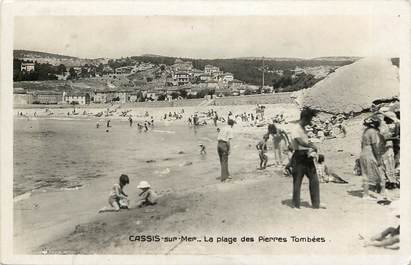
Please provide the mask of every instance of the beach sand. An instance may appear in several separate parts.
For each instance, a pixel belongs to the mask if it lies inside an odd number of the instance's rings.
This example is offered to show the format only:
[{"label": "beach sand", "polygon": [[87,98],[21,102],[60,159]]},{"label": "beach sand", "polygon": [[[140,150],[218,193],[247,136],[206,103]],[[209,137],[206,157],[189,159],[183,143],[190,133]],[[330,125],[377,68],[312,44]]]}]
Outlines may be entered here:
[{"label": "beach sand", "polygon": [[[302,184],[302,206],[300,210],[291,209],[292,178],[283,176],[281,169],[272,166],[264,170],[257,170],[258,160],[255,145],[267,128],[236,128],[236,137],[232,143],[232,152],[229,163],[233,181],[222,184],[215,178],[219,176],[219,165],[214,142],[208,143],[207,156],[204,161],[191,158],[198,155],[187,149],[184,157],[177,161],[163,161],[158,170],[159,177],[155,179],[148,176],[132,177],[132,183],[126,189],[131,201],[131,209],[113,213],[98,214],[97,210],[106,204],[108,191],[116,181],[116,177],[103,177],[90,181],[84,188],[76,190],[59,190],[35,193],[14,203],[14,249],[17,254],[206,254],[392,254],[393,250],[371,248],[363,248],[359,235],[366,237],[379,232],[389,226],[396,226],[398,222],[387,206],[380,206],[374,201],[361,200],[361,178],[352,174],[355,158],[359,155],[362,117],[347,122],[347,137],[328,140],[320,145],[320,152],[326,155],[326,162],[350,184],[321,184],[321,202],[326,204],[326,209],[313,210],[310,206],[307,178]],[[134,186],[145,177],[161,195],[158,205],[142,208],[132,208],[137,196]],[[138,235],[158,235],[162,237],[187,236],[197,237],[194,242],[182,242],[178,240],[171,242],[142,242],[130,241],[129,237]],[[205,242],[204,237],[221,237],[254,237],[254,242],[243,243]],[[298,111],[294,105],[274,106],[267,105],[266,115],[281,112],[291,113],[289,119],[296,119]],[[324,243],[304,243],[291,241],[291,236],[304,237],[324,237]],[[214,107],[219,111],[250,111],[254,106]],[[287,242],[258,242],[259,236],[287,238]],[[161,117],[168,109],[149,109],[157,117]],[[389,192],[391,197],[398,198],[399,194],[398,190]],[[269,165],[274,160],[271,149],[269,153]],[[179,161],[194,161],[193,165],[185,165]],[[185,108],[186,113],[193,113],[196,108]],[[172,174],[163,171],[169,164]],[[140,108],[136,113],[145,113]]]}]

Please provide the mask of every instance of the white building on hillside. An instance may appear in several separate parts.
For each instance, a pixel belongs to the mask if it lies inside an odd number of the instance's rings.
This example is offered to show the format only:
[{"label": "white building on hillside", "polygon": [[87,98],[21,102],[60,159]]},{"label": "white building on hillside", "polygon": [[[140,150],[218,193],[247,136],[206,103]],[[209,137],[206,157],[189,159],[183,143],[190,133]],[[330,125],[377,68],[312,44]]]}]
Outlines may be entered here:
[{"label": "white building on hillside", "polygon": [[223,82],[227,83],[233,81],[234,79],[234,75],[231,73],[225,73],[222,78]]},{"label": "white building on hillside", "polygon": [[34,71],[35,69],[35,64],[31,62],[22,62],[21,65],[21,71],[25,71],[27,72]]},{"label": "white building on hillside", "polygon": [[174,79],[177,81],[178,85],[183,85],[189,83],[190,76],[189,73],[185,72],[177,72],[175,75]]},{"label": "white building on hillside", "polygon": [[212,74],[220,71],[219,67],[211,65],[205,65],[204,69],[204,73],[207,74],[211,75]]}]

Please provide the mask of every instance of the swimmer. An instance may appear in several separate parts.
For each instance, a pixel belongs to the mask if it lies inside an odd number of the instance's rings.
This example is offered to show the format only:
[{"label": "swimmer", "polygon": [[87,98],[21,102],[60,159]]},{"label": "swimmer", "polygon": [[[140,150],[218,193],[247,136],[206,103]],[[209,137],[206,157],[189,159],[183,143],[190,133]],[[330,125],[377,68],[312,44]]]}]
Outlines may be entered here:
[{"label": "swimmer", "polygon": [[201,155],[205,155],[206,153],[206,146],[201,143],[199,144],[200,148],[200,153]]},{"label": "swimmer", "polygon": [[143,126],[139,123],[137,123],[137,125],[139,133],[143,132],[142,131]]}]

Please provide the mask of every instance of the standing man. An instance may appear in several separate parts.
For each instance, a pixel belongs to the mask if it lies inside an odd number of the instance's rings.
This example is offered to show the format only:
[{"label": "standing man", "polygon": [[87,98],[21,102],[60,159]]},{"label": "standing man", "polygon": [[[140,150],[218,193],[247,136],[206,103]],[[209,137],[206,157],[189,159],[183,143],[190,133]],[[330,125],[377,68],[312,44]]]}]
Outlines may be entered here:
[{"label": "standing man", "polygon": [[229,173],[228,166],[228,157],[230,153],[230,141],[233,137],[233,130],[234,120],[230,119],[228,121],[228,126],[221,129],[218,134],[218,144],[217,149],[220,160],[221,170],[221,181],[223,182],[227,180],[228,179],[232,179]]},{"label": "standing man", "polygon": [[129,123],[130,127],[132,127],[133,121],[132,117],[131,116],[130,114],[128,121],[129,119]]},{"label": "standing man", "polygon": [[320,206],[320,197],[319,182],[314,163],[313,158],[309,153],[317,152],[318,148],[310,142],[304,127],[310,124],[315,112],[308,108],[304,108],[300,114],[300,120],[293,128],[291,132],[291,144],[294,151],[291,160],[293,183],[293,206],[298,209],[300,208],[300,198],[301,186],[304,175],[306,175],[309,179],[309,186],[312,208],[318,209]]},{"label": "standing man", "polygon": [[217,112],[214,112],[213,118],[214,126],[217,126],[218,116]]}]

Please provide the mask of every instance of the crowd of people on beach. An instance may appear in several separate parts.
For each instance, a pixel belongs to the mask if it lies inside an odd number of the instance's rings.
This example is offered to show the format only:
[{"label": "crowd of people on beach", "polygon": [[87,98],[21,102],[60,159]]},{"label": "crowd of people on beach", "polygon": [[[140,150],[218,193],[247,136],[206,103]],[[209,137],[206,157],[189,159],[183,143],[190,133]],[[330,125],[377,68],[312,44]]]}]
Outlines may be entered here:
[{"label": "crowd of people on beach", "polygon": [[[285,174],[293,177],[293,187],[292,206],[296,209],[300,208],[300,196],[303,177],[307,175],[309,182],[309,189],[312,208],[317,209],[321,208],[326,209],[326,205],[320,202],[320,183],[332,183],[347,184],[348,181],[339,176],[334,170],[325,163],[325,155],[319,153],[319,148],[313,143],[321,143],[326,139],[330,139],[338,137],[346,137],[347,130],[344,124],[345,120],[353,117],[352,113],[346,116],[341,114],[332,116],[330,120],[313,119],[316,115],[315,111],[309,108],[301,110],[299,122],[292,124],[290,131],[282,130],[275,125],[280,121],[285,122],[281,116],[276,116],[268,126],[268,130],[256,146],[259,158],[259,170],[265,170],[268,162],[267,149],[267,141],[271,135],[273,142],[275,166],[281,166],[283,149],[288,152],[288,162],[284,167]],[[371,199],[382,205],[396,204],[398,200],[393,201],[386,195],[386,189],[400,188],[399,158],[400,142],[400,120],[399,103],[391,103],[375,108],[370,117],[365,118],[363,124],[365,128],[361,140],[361,152],[357,164],[357,170],[363,179],[362,184],[363,193],[362,198],[367,200]],[[228,157],[230,153],[230,142],[233,137],[233,127],[236,122],[229,111],[228,125],[219,131],[217,148],[221,166],[221,181],[232,180],[228,170]],[[400,227],[391,227],[365,241],[364,246],[372,246],[392,248],[398,248]],[[375,193],[370,197],[371,189]],[[282,144],[287,146],[285,149],[281,147]],[[395,215],[399,218],[399,214]]]},{"label": "crowd of people on beach", "polygon": [[[235,126],[268,128],[255,145],[258,155],[258,170],[266,170],[271,166],[282,169],[285,176],[292,177],[292,206],[295,210],[300,208],[301,200],[301,187],[304,176],[308,177],[311,202],[312,209],[326,209],[326,205],[320,201],[320,183],[334,183],[345,184],[349,182],[342,177],[331,167],[324,154],[320,152],[317,144],[322,144],[325,140],[347,136],[346,121],[353,118],[353,112],[347,115],[341,114],[320,118],[315,111],[309,108],[301,109],[299,121],[291,121],[286,118],[283,113],[278,113],[267,119],[264,105],[257,105],[255,109],[247,112],[234,113],[231,109],[223,113],[213,109],[203,112],[188,113],[183,110],[165,113],[158,117],[159,121],[169,122],[186,120],[188,126],[194,128],[209,125],[216,127],[217,131],[217,152],[221,168],[219,179],[222,183],[234,180],[229,170],[229,157],[232,151],[232,146],[231,142],[235,136]],[[392,202],[385,190],[400,188],[399,166],[400,156],[400,120],[399,103],[385,103],[378,106],[373,106],[372,114],[363,121],[364,128],[361,139],[361,152],[354,164],[354,174],[362,176],[362,198],[366,200],[373,200],[382,205],[388,205]],[[128,208],[130,203],[123,189],[129,182],[128,175],[121,175],[118,183],[114,184],[108,198],[108,205],[98,212],[117,211]],[[131,111],[125,110],[118,115],[128,119],[129,127],[136,126],[139,133],[153,130],[156,118],[147,111],[141,116],[131,114]],[[388,246],[398,243],[399,228],[391,227],[378,236],[366,241],[365,246]],[[139,200],[135,205],[139,207],[156,204],[158,197],[147,181],[141,181],[137,187]],[[106,119],[97,121],[96,128],[101,128],[100,122],[105,122],[107,133],[112,126],[110,116],[117,113],[117,109],[112,110],[108,109],[93,115],[100,118],[105,115]],[[273,163],[269,164],[268,147],[272,145],[273,157]],[[200,155],[206,155],[206,144],[200,143]],[[18,111],[17,116],[25,117],[30,115]],[[46,108],[45,112],[52,115],[50,110]],[[85,110],[82,115],[90,115]],[[271,137],[272,143],[268,144]],[[34,117],[39,115],[35,112]]]}]

